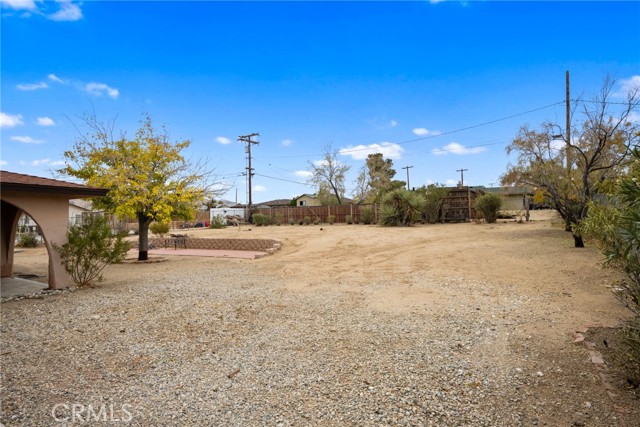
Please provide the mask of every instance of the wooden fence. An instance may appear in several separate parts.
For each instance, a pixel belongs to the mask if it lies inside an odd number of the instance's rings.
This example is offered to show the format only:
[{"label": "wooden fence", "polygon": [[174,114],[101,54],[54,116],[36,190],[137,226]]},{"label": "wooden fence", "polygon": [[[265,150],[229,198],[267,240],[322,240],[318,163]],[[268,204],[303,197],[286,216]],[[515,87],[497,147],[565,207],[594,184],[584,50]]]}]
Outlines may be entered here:
[{"label": "wooden fence", "polygon": [[336,223],[346,223],[346,217],[351,216],[354,221],[360,221],[362,209],[368,207],[373,209],[375,222],[377,222],[379,206],[378,204],[363,204],[359,205],[351,204],[350,205],[332,206],[310,206],[284,207],[264,209],[252,209],[252,214],[263,214],[273,218],[281,218],[283,223],[288,223],[292,220],[295,224],[303,221],[305,217],[309,217],[312,223],[318,218],[321,222],[327,222],[329,216],[333,214]]}]

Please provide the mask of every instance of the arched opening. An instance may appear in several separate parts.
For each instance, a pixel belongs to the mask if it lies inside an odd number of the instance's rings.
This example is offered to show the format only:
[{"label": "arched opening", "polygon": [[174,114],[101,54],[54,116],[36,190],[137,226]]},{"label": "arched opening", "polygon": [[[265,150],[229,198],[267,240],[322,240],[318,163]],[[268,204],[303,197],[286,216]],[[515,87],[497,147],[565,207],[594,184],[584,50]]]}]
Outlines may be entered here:
[{"label": "arched opening", "polygon": [[0,244],[1,278],[12,278],[13,271],[16,230],[21,213],[25,212],[38,224],[43,236],[48,258],[48,288],[55,289],[67,287],[70,283],[70,279],[61,262],[58,252],[54,249],[54,245],[63,245],[66,241],[66,236],[69,220],[69,200],[76,198],[88,198],[106,195],[108,190],[78,184],[3,171],[0,171],[0,197],[1,203]]},{"label": "arched opening", "polygon": [[[52,268],[50,266],[53,256],[49,253],[54,250],[38,222],[29,211],[6,201],[2,199],[1,204],[2,234],[2,296],[11,296],[36,292],[53,287],[50,281]],[[27,224],[21,224],[21,219],[25,214],[38,226],[43,240],[39,247],[31,248],[21,248],[19,244],[21,228]],[[47,254],[47,265],[43,266],[40,261],[43,248]],[[27,229],[23,232],[28,233],[32,231]]]}]

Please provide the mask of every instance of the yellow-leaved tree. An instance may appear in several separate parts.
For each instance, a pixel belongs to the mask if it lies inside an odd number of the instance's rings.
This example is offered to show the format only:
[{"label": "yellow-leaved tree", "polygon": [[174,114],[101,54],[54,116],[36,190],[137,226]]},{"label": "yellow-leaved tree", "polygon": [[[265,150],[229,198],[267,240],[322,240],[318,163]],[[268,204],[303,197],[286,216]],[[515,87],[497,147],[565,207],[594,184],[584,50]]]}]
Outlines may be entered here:
[{"label": "yellow-leaved tree", "polygon": [[181,152],[190,145],[190,141],[171,143],[164,127],[159,133],[154,127],[151,119],[147,114],[134,138],[128,139],[125,133],[114,139],[111,123],[106,125],[93,115],[82,118],[91,130],[89,134],[79,138],[72,148],[64,153],[66,166],[58,172],[81,179],[88,185],[109,189],[107,196],[94,200],[94,206],[114,214],[120,218],[137,218],[139,229],[139,251],[138,260],[148,260],[148,236],[149,226],[153,221],[168,222],[175,216],[187,219],[192,219],[196,206],[201,203],[209,186],[206,182],[212,175],[201,163],[193,164],[184,158]]}]

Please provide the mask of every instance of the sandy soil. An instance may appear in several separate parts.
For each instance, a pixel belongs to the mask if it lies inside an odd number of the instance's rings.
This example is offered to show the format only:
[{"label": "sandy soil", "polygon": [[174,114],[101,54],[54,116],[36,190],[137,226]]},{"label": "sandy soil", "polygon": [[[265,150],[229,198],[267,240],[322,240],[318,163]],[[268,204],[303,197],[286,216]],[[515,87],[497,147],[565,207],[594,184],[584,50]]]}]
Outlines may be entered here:
[{"label": "sandy soil", "polygon": [[[528,302],[516,316],[509,339],[489,350],[495,355],[495,363],[537,369],[552,367],[563,372],[557,381],[580,385],[585,401],[596,399],[608,401],[583,347],[572,342],[575,329],[585,325],[616,326],[629,315],[612,296],[609,286],[619,278],[617,272],[601,267],[601,255],[594,249],[574,249],[572,236],[554,224],[552,212],[533,212],[533,221],[523,224],[501,220],[496,224],[451,224],[423,225],[407,228],[388,228],[360,225],[281,226],[228,228],[220,230],[188,230],[188,234],[195,237],[272,238],[283,241],[283,248],[274,255],[255,260],[239,260],[180,257],[167,257],[167,262],[144,265],[125,264],[110,266],[105,273],[106,281],[99,286],[108,287],[137,280],[196,271],[202,266],[220,263],[242,263],[262,274],[279,278],[286,289],[293,293],[309,294],[341,289],[345,298],[384,312],[402,315],[418,315],[426,310],[446,315],[460,297],[459,286],[448,288],[447,284],[465,282],[482,285],[469,287],[469,296],[479,311],[488,306],[496,307],[516,296]],[[46,274],[46,260],[42,249],[15,253],[15,271]],[[554,389],[554,383],[538,391],[562,399],[562,392]],[[416,286],[416,276],[436,285]],[[394,286],[378,286],[389,277],[394,278]],[[622,403],[626,407],[635,403],[627,397]],[[576,418],[569,416],[565,421],[570,422]]]}]

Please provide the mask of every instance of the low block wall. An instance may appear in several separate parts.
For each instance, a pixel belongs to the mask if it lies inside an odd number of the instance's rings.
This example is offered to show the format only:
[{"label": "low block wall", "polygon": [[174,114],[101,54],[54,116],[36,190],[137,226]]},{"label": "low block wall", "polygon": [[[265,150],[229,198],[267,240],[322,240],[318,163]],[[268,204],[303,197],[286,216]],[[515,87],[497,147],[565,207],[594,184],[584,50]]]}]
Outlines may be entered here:
[{"label": "low block wall", "polygon": [[[178,240],[178,248],[197,249],[239,250],[250,251],[257,251],[266,252],[270,249],[279,249],[281,245],[281,241],[270,239],[226,239],[204,238],[193,238],[189,237],[183,240]],[[149,239],[149,243],[150,247],[163,248],[174,248],[176,243],[173,238],[158,238],[154,237]]]}]

